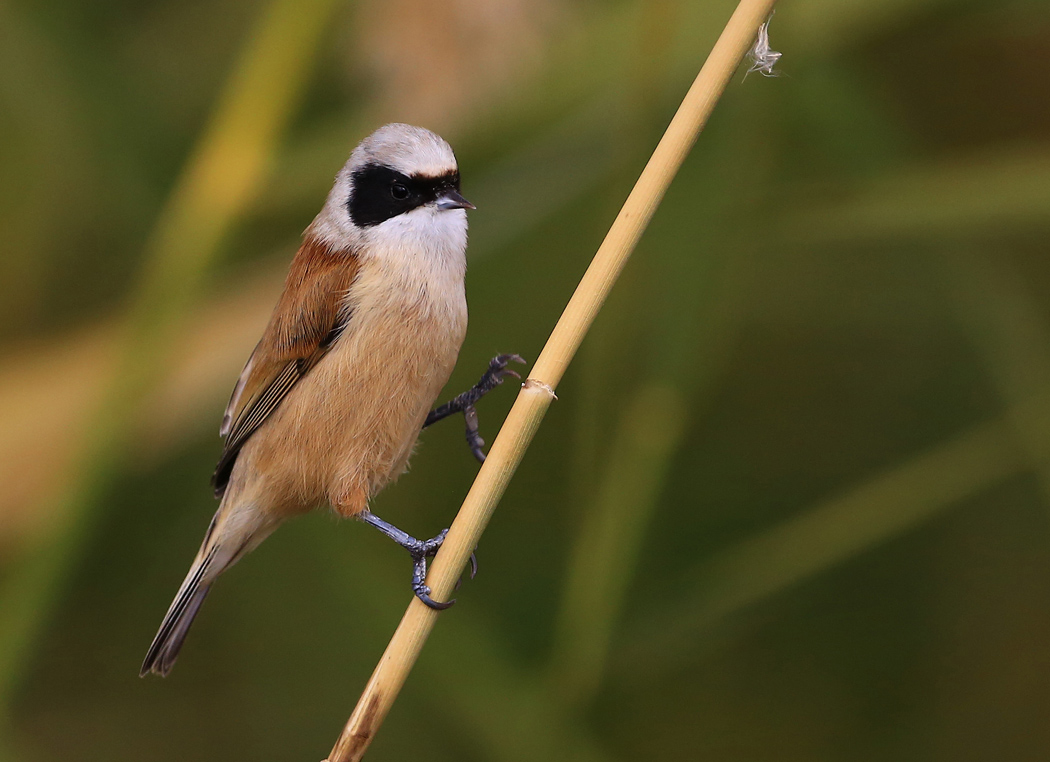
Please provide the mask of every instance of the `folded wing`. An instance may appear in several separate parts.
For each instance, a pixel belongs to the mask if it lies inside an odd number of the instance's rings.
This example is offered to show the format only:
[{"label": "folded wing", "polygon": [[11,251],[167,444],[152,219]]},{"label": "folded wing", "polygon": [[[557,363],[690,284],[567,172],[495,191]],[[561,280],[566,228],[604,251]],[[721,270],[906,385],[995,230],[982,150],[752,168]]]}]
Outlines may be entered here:
[{"label": "folded wing", "polygon": [[278,407],[292,389],[324,356],[351,319],[347,306],[347,295],[359,270],[359,261],[354,252],[333,250],[308,236],[294,258],[282,294],[263,336],[241,373],[226,410],[220,432],[227,439],[212,480],[217,497],[223,496],[240,449]]}]

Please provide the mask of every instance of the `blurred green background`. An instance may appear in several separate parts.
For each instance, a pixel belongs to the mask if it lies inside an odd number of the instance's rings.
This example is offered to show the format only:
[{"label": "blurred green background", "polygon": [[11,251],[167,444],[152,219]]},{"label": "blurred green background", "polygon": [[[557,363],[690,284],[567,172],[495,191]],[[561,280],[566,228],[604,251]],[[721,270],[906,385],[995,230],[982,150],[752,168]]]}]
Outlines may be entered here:
[{"label": "blurred green background", "polygon": [[[495,760],[1041,760],[1050,758],[1050,409],[1050,7],[1043,0],[784,0],[770,28],[783,77],[735,76],[578,357],[478,550],[482,570],[439,624],[368,759]],[[216,507],[207,481],[221,446],[216,432],[226,398],[275,301],[286,264],[354,143],[381,123],[400,119],[432,127],[454,143],[472,202],[468,287],[472,325],[447,394],[467,388],[497,351],[535,357],[603,234],[733,7],[727,0],[495,0],[488,2],[265,0],[108,2],[0,2],[0,479],[0,757],[15,760],[321,760],[328,752],[409,599],[409,559],[379,533],[320,512],[286,525],[217,585],[170,679],[138,679],[138,665]],[[374,502],[375,512],[422,537],[447,526],[477,470],[455,421],[425,432],[411,472]],[[491,441],[515,394],[510,384],[480,405],[482,432]]]}]

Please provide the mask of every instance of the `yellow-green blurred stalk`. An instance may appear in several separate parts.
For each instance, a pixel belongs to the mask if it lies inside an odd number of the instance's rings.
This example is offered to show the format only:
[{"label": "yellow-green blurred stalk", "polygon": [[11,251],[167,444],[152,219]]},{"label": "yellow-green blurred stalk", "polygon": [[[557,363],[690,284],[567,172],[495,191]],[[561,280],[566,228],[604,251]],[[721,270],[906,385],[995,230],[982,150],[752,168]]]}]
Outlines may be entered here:
[{"label": "yellow-green blurred stalk", "polygon": [[220,250],[223,237],[249,205],[265,178],[284,131],[302,96],[323,35],[338,4],[332,0],[272,0],[251,30],[210,120],[166,204],[147,245],[142,273],[123,326],[120,356],[82,447],[69,488],[60,500],[56,528],[39,541],[10,572],[0,600],[0,711],[5,712],[32,657],[33,645],[105,508],[100,504],[133,443],[127,441],[131,417],[164,374],[174,338],[178,336]]}]

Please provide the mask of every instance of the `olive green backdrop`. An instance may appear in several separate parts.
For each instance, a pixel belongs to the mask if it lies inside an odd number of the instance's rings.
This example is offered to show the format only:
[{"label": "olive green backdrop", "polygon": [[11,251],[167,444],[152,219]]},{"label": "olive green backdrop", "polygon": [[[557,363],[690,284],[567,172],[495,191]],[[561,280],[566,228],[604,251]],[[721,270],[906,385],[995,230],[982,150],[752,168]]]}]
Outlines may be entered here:
[{"label": "olive green backdrop", "polygon": [[[480,573],[440,622],[368,758],[376,760],[822,760],[1040,760],[1050,755],[1050,92],[1050,6],[1035,0],[783,0],[770,28],[783,76],[736,75],[581,351],[478,549]],[[221,446],[216,432],[226,396],[277,295],[283,269],[351,147],[382,122],[406,119],[442,132],[456,147],[472,212],[468,283],[471,327],[447,395],[472,385],[494,353],[514,351],[533,359],[734,4],[725,0],[617,2],[261,0],[0,4],[0,497],[0,755],[12,760],[322,760],[410,598],[408,558],[377,532],[322,512],[289,523],[217,584],[170,678],[139,680],[138,665],[215,509],[207,481]],[[375,512],[421,537],[448,525],[477,470],[454,420],[424,433],[410,472],[375,501]],[[516,392],[510,383],[480,404],[481,432],[491,441]]]}]

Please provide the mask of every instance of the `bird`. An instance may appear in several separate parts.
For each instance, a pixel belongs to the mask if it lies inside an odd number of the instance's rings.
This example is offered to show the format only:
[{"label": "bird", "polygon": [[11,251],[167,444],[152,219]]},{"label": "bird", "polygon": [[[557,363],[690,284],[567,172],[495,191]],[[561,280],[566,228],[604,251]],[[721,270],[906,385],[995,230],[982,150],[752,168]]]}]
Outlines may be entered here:
[{"label": "bird", "polygon": [[193,621],[216,578],[269,536],[284,520],[327,504],[340,516],[365,521],[407,549],[413,558],[412,590],[424,603],[440,610],[454,603],[434,601],[425,583],[426,560],[438,550],[448,529],[428,540],[419,540],[368,511],[370,499],[405,471],[421,429],[457,413],[465,415],[467,443],[477,459],[485,460],[474,404],[508,377],[521,377],[507,365],[524,362],[518,354],[496,355],[475,386],[435,409],[430,408],[452,373],[467,329],[466,279],[467,211],[476,208],[460,194],[460,174],[454,151],[443,138],[424,128],[394,122],[379,128],[360,142],[338,174],[322,209],[305,231],[268,324],[235,385],[219,429],[225,443],[211,482],[220,503],[198,552],[142,663],[140,675],[170,673]]}]

